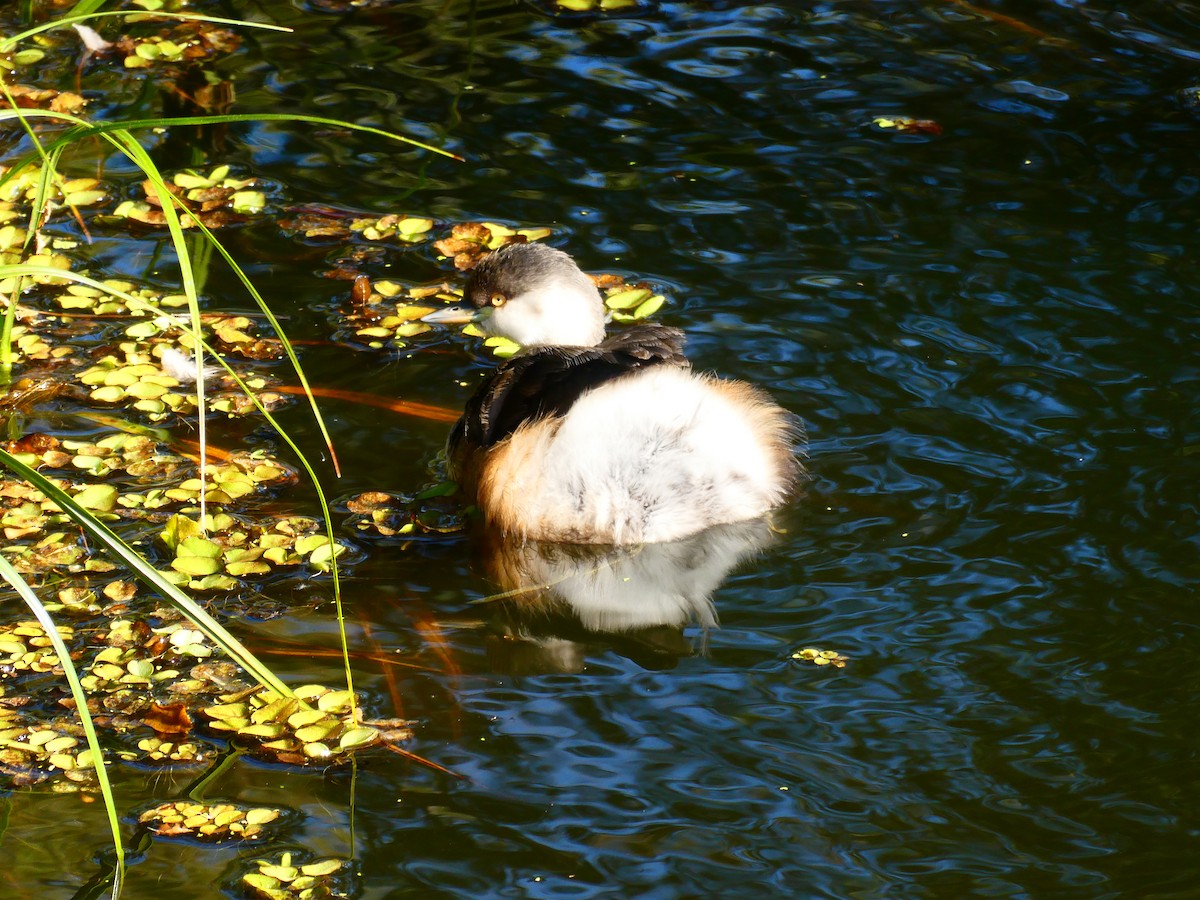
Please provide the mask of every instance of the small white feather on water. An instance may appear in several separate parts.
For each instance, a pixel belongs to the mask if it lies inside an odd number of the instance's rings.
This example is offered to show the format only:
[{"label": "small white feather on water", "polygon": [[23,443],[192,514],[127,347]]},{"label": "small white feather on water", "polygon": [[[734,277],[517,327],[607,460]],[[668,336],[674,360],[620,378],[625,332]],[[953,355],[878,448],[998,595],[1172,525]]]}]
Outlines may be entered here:
[{"label": "small white feather on water", "polygon": [[90,53],[103,52],[114,45],[104,39],[92,28],[86,25],[74,24],[73,26],[79,35],[85,46]]},{"label": "small white feather on water", "polygon": [[[161,350],[160,361],[164,372],[177,380],[182,384],[191,384],[197,380],[197,374],[195,360],[191,355],[172,347],[166,347]],[[203,371],[204,377],[208,378],[216,375],[221,371],[219,367],[206,366]]]}]

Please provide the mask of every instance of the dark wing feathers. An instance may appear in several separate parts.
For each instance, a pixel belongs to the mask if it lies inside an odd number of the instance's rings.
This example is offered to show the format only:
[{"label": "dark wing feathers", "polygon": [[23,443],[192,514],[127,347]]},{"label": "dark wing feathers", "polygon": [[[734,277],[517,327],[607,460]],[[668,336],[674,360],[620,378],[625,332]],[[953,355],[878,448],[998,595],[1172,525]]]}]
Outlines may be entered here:
[{"label": "dark wing feathers", "polygon": [[638,369],[659,365],[685,367],[689,364],[683,354],[684,334],[679,329],[657,325],[642,325],[625,329],[594,347],[559,347],[539,348],[517,355],[500,365],[471,398],[450,439],[451,455],[468,447],[489,447],[504,439],[525,422],[564,414],[583,393],[599,385]]}]

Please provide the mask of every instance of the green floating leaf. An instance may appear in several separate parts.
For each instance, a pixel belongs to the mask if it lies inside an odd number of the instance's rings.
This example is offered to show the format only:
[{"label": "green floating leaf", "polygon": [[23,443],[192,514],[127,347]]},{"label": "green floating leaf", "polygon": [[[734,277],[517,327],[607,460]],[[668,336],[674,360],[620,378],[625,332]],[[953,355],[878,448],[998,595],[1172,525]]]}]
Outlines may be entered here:
[{"label": "green floating leaf", "polygon": [[74,496],[75,502],[84,509],[102,512],[110,512],[115,507],[118,495],[117,487],[105,484],[98,484],[89,486]]},{"label": "green floating leaf", "polygon": [[177,552],[180,557],[187,556],[214,559],[220,559],[222,552],[222,548],[214,542],[197,536],[187,538],[180,544]]},{"label": "green floating leaf", "polygon": [[211,558],[195,556],[181,556],[174,559],[170,564],[173,569],[190,576],[199,577],[217,574],[221,569],[220,563],[216,560]]},{"label": "green floating leaf", "polygon": [[459,488],[458,484],[452,481],[445,481],[428,488],[422,491],[416,495],[415,499],[420,500],[451,496],[457,492]]},{"label": "green floating leaf", "polygon": [[648,288],[635,288],[614,293],[605,297],[605,304],[609,309],[618,310],[625,310],[638,305],[650,297],[652,293]]},{"label": "green floating leaf", "polygon": [[342,860],[332,859],[319,860],[301,867],[301,871],[304,875],[312,877],[319,877],[332,875],[343,867],[344,863]]},{"label": "green floating leaf", "polygon": [[266,195],[260,191],[239,191],[234,193],[230,200],[233,210],[240,213],[254,214],[262,211],[266,205]]},{"label": "green floating leaf", "polygon": [[654,295],[637,307],[633,314],[636,319],[643,319],[655,314],[663,305],[666,298],[662,295]]},{"label": "green floating leaf", "polygon": [[369,745],[379,740],[379,734],[377,730],[364,726],[351,729],[342,735],[339,741],[339,750],[348,750]]},{"label": "green floating leaf", "polygon": [[203,536],[203,531],[199,524],[182,515],[176,514],[171,517],[160,535],[162,541],[173,553],[187,539]]}]

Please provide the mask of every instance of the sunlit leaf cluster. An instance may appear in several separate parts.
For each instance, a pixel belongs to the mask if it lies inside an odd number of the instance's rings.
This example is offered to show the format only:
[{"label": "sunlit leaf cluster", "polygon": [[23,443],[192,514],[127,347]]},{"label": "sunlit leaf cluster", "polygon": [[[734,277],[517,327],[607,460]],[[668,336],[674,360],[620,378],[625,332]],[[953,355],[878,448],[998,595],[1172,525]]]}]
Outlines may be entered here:
[{"label": "sunlit leaf cluster", "polygon": [[282,814],[280,809],[268,807],[248,807],[238,804],[222,803],[212,804],[189,801],[161,803],[143,812],[138,818],[139,823],[161,837],[184,837],[209,843],[264,840],[273,832],[268,826],[278,822]]},{"label": "sunlit leaf cluster", "polygon": [[608,12],[626,10],[637,7],[637,0],[554,0],[554,4],[560,9],[575,12]]},{"label": "sunlit leaf cluster", "polygon": [[552,233],[550,228],[515,229],[493,222],[468,222],[453,225],[450,236],[436,242],[434,246],[444,256],[452,260],[457,270],[471,270],[486,254],[510,243],[542,240]]},{"label": "sunlit leaf cluster", "polygon": [[354,896],[354,873],[351,861],[332,857],[316,859],[306,863],[300,862],[291,852],[285,852],[277,859],[261,859],[253,861],[256,869],[243,875],[240,886],[252,897],[258,900],[317,900],[321,898]]},{"label": "sunlit leaf cluster", "polygon": [[366,536],[407,538],[460,532],[464,526],[464,513],[460,504],[450,499],[459,488],[452,482],[443,482],[415,495],[401,496],[375,491],[363,493],[350,498],[345,502],[348,513],[347,526]]},{"label": "sunlit leaf cluster", "polygon": [[[33,621],[20,621],[0,628],[0,678],[12,679],[23,675],[62,671],[60,661],[40,623]],[[57,629],[62,638],[68,641],[73,638],[74,628],[60,624]]]},{"label": "sunlit leaf cluster", "polygon": [[346,551],[346,545],[330,541],[316,519],[294,516],[256,524],[222,513],[207,516],[205,531],[197,522],[182,515],[172,516],[161,534],[162,543],[175,555],[169,564],[173,572],[163,573],[176,583],[197,590],[232,590],[240,586],[240,580],[249,576],[266,575],[285,567],[305,565],[311,570],[327,571],[333,558]]},{"label": "sunlit leaf cluster", "polygon": [[844,668],[849,658],[833,650],[822,650],[815,648],[805,648],[792,653],[791,658],[796,661],[810,663],[817,666],[831,666],[835,668]]},{"label": "sunlit leaf cluster", "polygon": [[76,722],[68,720],[37,721],[5,705],[0,705],[0,773],[11,785],[25,787],[49,782],[52,790],[72,791],[95,782],[94,765],[91,753],[81,739],[81,730]]},{"label": "sunlit leaf cluster", "polygon": [[[211,229],[247,221],[249,217],[262,213],[269,203],[259,180],[253,177],[243,178],[231,177],[229,165],[220,165],[207,174],[191,170],[176,173],[166,187],[184,209],[179,221],[183,228],[192,228],[198,222]],[[111,215],[148,225],[163,226],[168,221],[162,210],[163,200],[152,182],[146,181],[141,185],[145,200],[126,200],[116,207]]]},{"label": "sunlit leaf cluster", "polygon": [[141,35],[137,36],[124,35],[114,43],[113,51],[122,58],[125,69],[149,69],[159,66],[169,66],[173,68],[229,54],[237,50],[242,41],[236,32],[195,22],[184,22],[160,30],[158,34]]},{"label": "sunlit leaf cluster", "polygon": [[327,765],[345,760],[350,752],[378,744],[385,740],[392,742],[408,738],[411,734],[405,725],[384,730],[357,720],[353,713],[353,696],[350,691],[333,689],[320,685],[306,685],[296,689],[294,697],[280,698],[256,689],[225,697],[222,703],[201,709],[214,730],[236,736],[252,744],[257,754],[277,761],[294,765],[318,764]]}]

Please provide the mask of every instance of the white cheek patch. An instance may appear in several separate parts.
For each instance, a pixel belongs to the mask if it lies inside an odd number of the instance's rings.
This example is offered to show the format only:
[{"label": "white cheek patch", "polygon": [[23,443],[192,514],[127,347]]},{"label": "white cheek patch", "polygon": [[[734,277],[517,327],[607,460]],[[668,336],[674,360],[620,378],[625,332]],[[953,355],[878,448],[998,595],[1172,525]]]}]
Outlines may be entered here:
[{"label": "white cheek patch", "polygon": [[604,338],[603,306],[597,295],[560,285],[540,288],[522,293],[494,310],[484,326],[489,333],[510,338],[523,346],[548,345],[577,346],[590,346],[600,342]]}]

